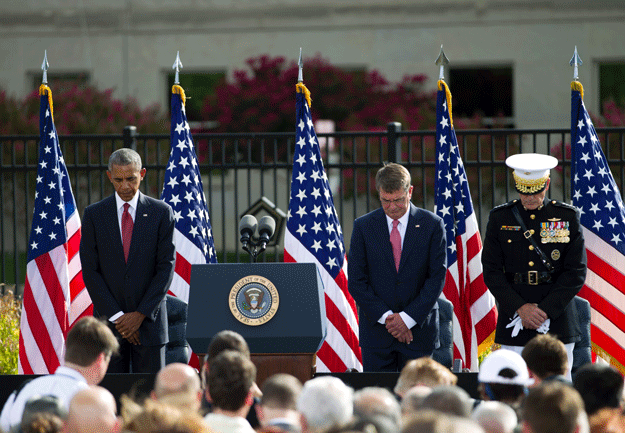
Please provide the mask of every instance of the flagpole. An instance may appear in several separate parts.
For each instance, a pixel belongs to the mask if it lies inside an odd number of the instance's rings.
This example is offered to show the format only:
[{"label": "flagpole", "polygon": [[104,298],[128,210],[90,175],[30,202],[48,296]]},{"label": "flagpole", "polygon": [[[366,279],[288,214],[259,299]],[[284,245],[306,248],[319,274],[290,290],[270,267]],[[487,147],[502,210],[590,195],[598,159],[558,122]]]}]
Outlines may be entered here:
[{"label": "flagpole", "polygon": [[180,59],[179,52],[180,51],[177,51],[177,55],[174,63],[171,69],[175,69],[175,77],[174,82],[175,86],[180,84],[179,79],[179,72],[183,67],[183,66]]},{"label": "flagpole", "polygon": [[445,66],[449,64],[449,61],[445,54],[443,50],[443,46],[441,43],[441,47],[439,55],[436,61],[435,60],[435,64],[439,66],[439,80],[445,81],[444,80],[444,70]]},{"label": "flagpole", "polygon": [[577,46],[576,47],[575,45],[574,54],[569,63],[573,68],[574,70],[573,75],[573,80],[575,81],[579,81],[578,73],[578,69],[583,63],[577,52]]},{"label": "flagpole", "polygon": [[303,81],[303,67],[302,52],[302,48],[300,47],[299,57],[298,64],[299,69],[298,72],[298,83],[302,83]]},{"label": "flagpole", "polygon": [[48,84],[47,73],[49,66],[47,58],[47,50],[44,50],[44,57],[43,62],[41,68],[43,71],[42,84]]}]

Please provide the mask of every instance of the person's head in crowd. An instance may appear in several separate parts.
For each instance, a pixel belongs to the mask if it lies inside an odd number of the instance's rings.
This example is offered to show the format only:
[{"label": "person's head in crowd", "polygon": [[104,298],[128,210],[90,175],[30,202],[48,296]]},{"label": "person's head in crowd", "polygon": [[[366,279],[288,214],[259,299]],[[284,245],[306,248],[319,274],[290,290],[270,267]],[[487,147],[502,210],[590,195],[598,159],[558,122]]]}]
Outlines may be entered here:
[{"label": "person's head in crowd", "polygon": [[558,381],[547,381],[535,387],[531,388],[523,404],[522,413],[522,433],[576,433],[582,430],[581,422],[586,420],[582,398],[574,388]]},{"label": "person's head in crowd", "polygon": [[417,385],[421,385],[430,387],[434,387],[440,385],[456,385],[457,381],[457,376],[444,366],[436,361],[428,357],[422,357],[407,362],[400,374],[394,390],[395,394],[401,397],[411,388]]},{"label": "person's head in crowd", "polygon": [[68,333],[66,341],[66,350],[64,358],[66,367],[72,368],[82,374],[90,385],[96,385],[100,383],[106,373],[111,357],[118,353],[119,348],[119,344],[113,333],[103,321],[99,320],[92,316],[85,316],[77,321]]},{"label": "person's head in crowd", "polygon": [[529,371],[530,377],[535,380],[534,385],[537,385],[544,380],[566,380],[565,376],[568,370],[568,358],[565,346],[562,342],[555,337],[549,334],[538,334],[529,341],[523,348],[521,355],[525,362]]},{"label": "person's head in crowd", "polygon": [[122,398],[122,409],[127,405],[131,405],[130,410],[122,410],[124,414],[124,420],[123,431],[135,433],[214,433],[206,425],[202,417],[196,412],[182,409],[178,407],[166,404],[153,399],[146,399],[143,405],[139,405],[129,399]]},{"label": "person's head in crowd", "polygon": [[417,411],[421,410],[423,401],[432,391],[432,388],[422,385],[418,385],[411,388],[406,392],[401,400],[400,406],[401,406],[402,417],[405,418],[413,414]]},{"label": "person's head in crowd", "polygon": [[595,363],[584,365],[578,370],[573,377],[573,386],[579,392],[582,397],[587,415],[591,416],[600,409],[605,408],[618,408],[622,406],[624,382],[623,376],[614,368],[606,364]]},{"label": "person's head in crowd", "polygon": [[448,433],[451,427],[451,416],[432,409],[422,409],[405,419],[400,433]]},{"label": "person's head in crowd", "polygon": [[103,433],[116,433],[120,431],[121,427],[121,421],[117,416],[117,409],[115,399],[111,393],[104,388],[97,386],[91,386],[91,387],[78,391],[73,397],[70,402],[67,418],[63,430],[64,433],[90,433],[94,432]]},{"label": "person's head in crowd", "polygon": [[49,412],[37,412],[23,419],[19,427],[20,428],[15,430],[20,433],[59,433],[63,430],[64,421],[61,417]]},{"label": "person's head in crowd", "polygon": [[[205,390],[207,401],[210,401],[209,390],[206,382],[211,360],[225,350],[233,350],[238,352],[249,359],[251,357],[249,347],[243,336],[234,331],[228,330],[224,330],[214,335],[208,347],[204,362],[201,369],[201,375],[202,385]],[[253,385],[253,393],[255,397],[261,397],[261,392],[255,382]]]},{"label": "person's head in crowd", "polygon": [[304,385],[297,401],[297,407],[301,415],[301,422],[303,431],[308,432],[319,432],[333,428],[339,428],[347,423],[351,420],[353,413],[353,389],[348,386],[338,378],[330,376],[321,376],[307,381]]},{"label": "person's head in crowd", "polygon": [[[38,395],[30,398],[25,404],[20,426],[23,432],[27,429],[32,429],[37,425],[41,426],[48,425],[50,429],[55,427],[57,418],[63,422],[67,416],[67,409],[58,397],[53,395]],[[52,416],[45,416],[39,416],[43,414],[48,414]]]},{"label": "person's head in crowd", "polygon": [[487,433],[513,433],[518,424],[518,418],[514,410],[506,404],[498,401],[484,401],[475,408],[471,415],[472,419],[476,421],[485,431]]},{"label": "person's head in crowd", "polygon": [[253,402],[252,389],[256,376],[256,368],[249,358],[237,351],[231,350],[225,350],[210,361],[210,368],[208,372],[207,382],[211,400],[214,406],[214,411],[232,416],[239,416],[245,418]]},{"label": "person's head in crowd", "polygon": [[458,386],[452,385],[442,385],[433,388],[431,393],[424,398],[421,405],[422,408],[435,410],[450,415],[461,417],[469,417],[473,406],[473,401],[467,392]]},{"label": "person's head in crowd", "polygon": [[366,419],[373,417],[387,417],[398,429],[401,424],[401,409],[399,403],[395,397],[388,389],[380,387],[365,387],[355,392],[353,398],[353,410],[355,416]]},{"label": "person's head in crowd", "polygon": [[323,433],[397,433],[400,427],[389,418],[385,416],[376,415],[372,416],[359,416],[355,415],[351,421],[344,426],[327,430]]},{"label": "person's head in crowd", "polygon": [[464,417],[450,416],[450,427],[447,431],[447,433],[485,433],[485,430],[475,421],[469,418]]},{"label": "person's head in crowd", "polygon": [[260,400],[260,404],[256,405],[256,411],[261,426],[264,427],[272,426],[283,431],[294,432],[301,432],[300,415],[297,409],[297,399],[302,389],[302,383],[295,377],[289,374],[280,373],[272,375],[264,381],[262,388],[262,396]]},{"label": "person's head in crowd", "polygon": [[171,363],[162,368],[157,374],[155,380],[154,389],[151,394],[152,398],[167,404],[171,404],[183,408],[199,411],[201,405],[202,391],[200,383],[200,379],[195,369],[186,364],[180,363]]},{"label": "person's head in crowd", "polygon": [[207,350],[206,357],[207,362],[225,350],[234,350],[249,358],[250,356],[250,351],[247,343],[243,337],[237,332],[229,330],[223,330],[213,336]]},{"label": "person's head in crowd", "polygon": [[529,373],[524,360],[518,353],[504,349],[500,349],[493,352],[485,358],[480,367],[478,375],[478,390],[483,400],[489,400],[500,401],[510,405],[514,408],[518,409],[525,395],[528,386],[533,385],[533,380],[529,378]]}]

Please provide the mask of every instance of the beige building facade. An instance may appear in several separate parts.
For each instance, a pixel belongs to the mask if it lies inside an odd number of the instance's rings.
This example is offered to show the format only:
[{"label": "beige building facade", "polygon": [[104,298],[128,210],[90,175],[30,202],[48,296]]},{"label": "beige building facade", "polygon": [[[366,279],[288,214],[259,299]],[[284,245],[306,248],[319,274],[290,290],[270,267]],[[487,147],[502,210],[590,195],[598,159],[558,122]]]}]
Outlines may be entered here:
[{"label": "beige building facade", "polygon": [[585,100],[590,111],[598,112],[603,64],[625,65],[625,2],[620,0],[466,0],[429,1],[421,0],[176,0],[3,0],[0,5],[0,87],[13,96],[22,97],[33,90],[40,81],[43,55],[47,49],[50,77],[80,75],[99,88],[115,88],[115,97],[133,96],[143,105],[156,102],[165,107],[169,93],[167,79],[178,50],[184,67],[181,73],[183,86],[185,73],[225,72],[227,77],[236,69],[244,68],[246,59],[263,54],[295,60],[302,46],[305,57],[319,54],[334,64],[345,68],[367,70],[377,69],[391,80],[399,80],[406,74],[427,74],[427,87],[434,89],[439,70],[434,64],[442,44],[450,63],[451,77],[448,81],[455,98],[461,86],[482,86],[474,91],[484,92],[484,84],[452,74],[454,70],[487,71],[491,68],[507,70],[510,107],[506,116],[511,126],[519,128],[565,128],[569,126],[570,96],[569,85],[574,73],[568,63],[576,45],[583,62],[579,76],[586,89]]}]

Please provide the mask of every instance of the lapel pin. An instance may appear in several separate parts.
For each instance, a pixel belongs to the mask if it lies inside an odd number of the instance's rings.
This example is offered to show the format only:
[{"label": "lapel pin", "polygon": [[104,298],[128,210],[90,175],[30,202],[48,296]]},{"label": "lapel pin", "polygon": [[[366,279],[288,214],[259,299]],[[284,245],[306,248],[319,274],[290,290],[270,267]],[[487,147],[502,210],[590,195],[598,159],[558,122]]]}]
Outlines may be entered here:
[{"label": "lapel pin", "polygon": [[418,228],[421,226],[418,224],[414,226],[417,228]]},{"label": "lapel pin", "polygon": [[144,217],[147,217],[149,215],[147,214],[143,214]]}]

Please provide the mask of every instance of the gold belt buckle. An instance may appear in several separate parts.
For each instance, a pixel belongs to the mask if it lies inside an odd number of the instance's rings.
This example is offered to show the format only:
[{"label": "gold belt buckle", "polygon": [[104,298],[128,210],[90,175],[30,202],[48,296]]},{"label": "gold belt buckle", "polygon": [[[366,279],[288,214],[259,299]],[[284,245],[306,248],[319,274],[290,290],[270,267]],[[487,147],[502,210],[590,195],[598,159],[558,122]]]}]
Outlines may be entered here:
[{"label": "gold belt buckle", "polygon": [[533,270],[535,271],[528,271],[528,284],[531,285],[538,285],[538,271]]}]

